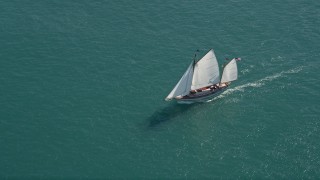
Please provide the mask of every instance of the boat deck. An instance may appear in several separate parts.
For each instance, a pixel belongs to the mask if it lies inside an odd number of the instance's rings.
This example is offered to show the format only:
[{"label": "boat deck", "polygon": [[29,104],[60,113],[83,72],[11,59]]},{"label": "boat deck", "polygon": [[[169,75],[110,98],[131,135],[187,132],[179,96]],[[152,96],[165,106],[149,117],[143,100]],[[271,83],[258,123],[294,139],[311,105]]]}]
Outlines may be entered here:
[{"label": "boat deck", "polygon": [[231,83],[222,83],[224,84],[219,84],[212,86],[210,86],[202,88],[192,91],[187,95],[181,97],[177,97],[176,99],[181,100],[191,100],[202,99],[208,97],[209,97],[214,94],[221,91],[228,87],[228,85]]}]

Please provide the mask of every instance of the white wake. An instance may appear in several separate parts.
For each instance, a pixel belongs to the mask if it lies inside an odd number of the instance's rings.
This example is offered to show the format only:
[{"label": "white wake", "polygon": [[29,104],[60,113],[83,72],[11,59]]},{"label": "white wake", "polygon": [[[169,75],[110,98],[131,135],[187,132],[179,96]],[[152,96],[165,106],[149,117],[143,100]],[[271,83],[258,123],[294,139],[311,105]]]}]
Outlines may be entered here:
[{"label": "white wake", "polygon": [[292,74],[299,73],[303,68],[303,66],[301,66],[285,71],[283,71],[279,73],[269,76],[266,77],[251,83],[244,84],[233,88],[228,89],[222,93],[218,96],[212,99],[207,101],[208,102],[210,102],[224,97],[228,95],[238,91],[243,92],[245,88],[252,87],[260,87],[265,85],[265,83],[272,81],[281,77],[285,75],[286,74]]}]

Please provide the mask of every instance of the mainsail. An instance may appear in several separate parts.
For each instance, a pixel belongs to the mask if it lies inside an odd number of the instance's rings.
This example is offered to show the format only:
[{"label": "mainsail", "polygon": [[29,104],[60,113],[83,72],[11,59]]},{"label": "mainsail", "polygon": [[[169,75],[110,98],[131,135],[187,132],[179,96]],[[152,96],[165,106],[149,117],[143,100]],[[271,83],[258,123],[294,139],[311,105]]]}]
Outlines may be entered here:
[{"label": "mainsail", "polygon": [[211,49],[204,57],[197,62],[194,68],[194,72],[193,76],[191,89],[193,90],[218,83],[219,83],[220,80],[219,69],[218,63],[215,55],[213,49]]},{"label": "mainsail", "polygon": [[193,75],[193,68],[194,62],[192,62],[188,68],[187,70],[179,81],[174,88],[166,98],[167,101],[177,96],[183,95],[182,96],[189,94],[190,89],[191,91],[191,86]]},{"label": "mainsail", "polygon": [[223,71],[222,77],[221,79],[221,83],[223,83],[233,81],[237,79],[238,75],[237,64],[235,60],[236,59],[234,59],[230,61],[225,67]]}]

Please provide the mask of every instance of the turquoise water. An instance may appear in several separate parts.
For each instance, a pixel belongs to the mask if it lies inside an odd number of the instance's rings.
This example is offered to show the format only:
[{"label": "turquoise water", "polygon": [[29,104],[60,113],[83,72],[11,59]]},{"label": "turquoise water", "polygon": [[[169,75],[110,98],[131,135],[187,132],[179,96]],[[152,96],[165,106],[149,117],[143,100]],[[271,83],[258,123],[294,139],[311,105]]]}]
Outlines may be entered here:
[{"label": "turquoise water", "polygon": [[[283,1],[251,1],[247,0],[217,1],[139,1],[58,1],[29,1],[5,0],[0,2],[0,91],[0,178],[7,178],[175,178],[273,178],[316,178],[320,176],[320,129],[319,81],[320,0]],[[223,63],[225,58],[241,57],[242,61],[238,63],[239,77],[224,93],[207,103],[188,105],[178,105],[174,102],[164,102],[165,98],[177,82],[188,66],[196,49],[202,49],[202,53],[213,47],[219,62]]]}]

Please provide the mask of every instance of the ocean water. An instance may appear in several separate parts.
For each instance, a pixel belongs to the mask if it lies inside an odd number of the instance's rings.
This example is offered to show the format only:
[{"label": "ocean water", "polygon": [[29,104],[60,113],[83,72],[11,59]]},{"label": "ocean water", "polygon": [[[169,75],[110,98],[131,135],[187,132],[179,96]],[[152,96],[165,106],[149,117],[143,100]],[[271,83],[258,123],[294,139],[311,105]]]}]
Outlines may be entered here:
[{"label": "ocean water", "polygon": [[[320,78],[319,73],[320,43],[320,0],[251,1],[247,0],[214,1],[192,0],[162,1],[158,0],[148,1],[101,0],[95,1],[32,1],[2,0],[0,6],[0,178],[41,178],[117,178],[138,179],[142,178],[173,179],[235,178],[244,179],[315,179],[320,177],[320,107],[319,100]],[[219,62],[223,63],[225,58],[241,57],[242,61],[238,62],[239,79],[231,84],[228,90],[206,103],[184,105],[163,101],[189,65],[197,48],[204,54],[210,48],[214,49]]]}]

